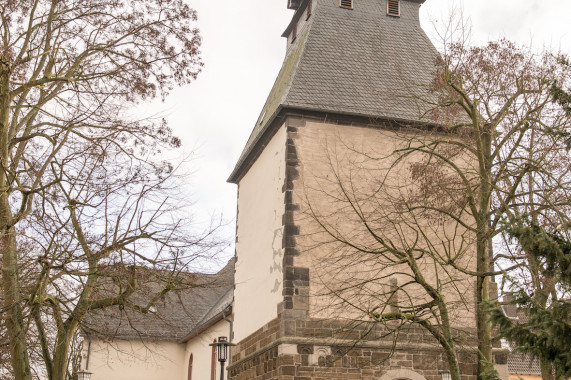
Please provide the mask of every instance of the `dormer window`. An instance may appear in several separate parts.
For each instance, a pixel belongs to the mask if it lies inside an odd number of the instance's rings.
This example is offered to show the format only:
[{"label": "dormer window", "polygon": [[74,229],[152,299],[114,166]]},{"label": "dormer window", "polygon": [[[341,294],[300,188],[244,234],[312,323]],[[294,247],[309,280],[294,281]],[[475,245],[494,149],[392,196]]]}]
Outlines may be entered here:
[{"label": "dormer window", "polygon": [[387,0],[387,15],[391,16],[400,17],[400,1],[398,0]]},{"label": "dormer window", "polygon": [[340,7],[343,8],[349,9],[353,9],[353,0],[340,0]]}]

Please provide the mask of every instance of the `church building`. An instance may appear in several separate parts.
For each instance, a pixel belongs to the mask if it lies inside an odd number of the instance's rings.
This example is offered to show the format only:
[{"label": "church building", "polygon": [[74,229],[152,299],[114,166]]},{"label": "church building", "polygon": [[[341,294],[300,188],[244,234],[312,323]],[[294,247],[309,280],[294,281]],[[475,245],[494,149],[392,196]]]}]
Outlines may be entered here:
[{"label": "church building", "polygon": [[[435,340],[416,330],[400,334],[397,341],[383,328],[371,325],[366,316],[346,307],[352,300],[336,301],[331,283],[347,282],[340,278],[343,274],[326,261],[333,256],[321,238],[315,212],[317,207],[320,215],[340,213],[335,202],[324,202],[328,179],[338,178],[336,169],[353,150],[390,151],[399,137],[390,131],[400,128],[431,125],[435,122],[427,118],[429,89],[435,75],[438,53],[420,26],[419,9],[425,0],[290,0],[288,6],[296,11],[283,35],[288,40],[285,61],[250,137],[229,180],[238,185],[238,202],[233,337],[235,344],[229,369],[230,379],[381,379],[440,380],[447,370],[446,356]],[[473,350],[466,350],[460,359],[462,374],[466,380],[475,379],[476,357]],[[466,309],[458,327],[474,331],[473,304]],[[386,287],[398,279],[386,277]]]},{"label": "church building", "polygon": [[[152,324],[142,322],[136,334],[123,333],[118,339],[128,343],[112,348],[102,337],[90,336],[90,352],[84,350],[82,367],[93,373],[92,380],[132,379],[217,379],[219,370],[210,344],[219,336],[226,336],[233,343],[225,377],[232,380],[316,380],[321,379],[446,380],[448,366],[445,353],[436,340],[419,327],[411,326],[399,330],[397,322],[379,323],[371,318],[372,312],[394,301],[404,280],[394,268],[381,269],[366,287],[373,293],[360,293],[365,287],[354,288],[355,298],[348,299],[345,286],[372,268],[368,261],[361,262],[330,242],[331,238],[356,231],[355,222],[335,200],[332,188],[339,189],[339,180],[350,178],[358,186],[369,186],[361,170],[347,170],[346,162],[366,164],[357,157],[388,154],[400,143],[398,130],[437,127],[429,111],[430,87],[434,80],[439,54],[420,26],[419,9],[425,0],[288,0],[288,7],[295,12],[283,35],[288,40],[284,63],[243,151],[229,179],[238,189],[235,259],[216,278],[225,278],[214,291],[194,291],[200,298],[201,309],[195,312],[194,320],[170,336],[165,330],[147,342],[143,351],[162,350],[161,357],[132,377],[129,370],[121,370],[122,377],[113,377],[117,367],[133,368],[148,361],[149,353],[130,360],[128,355]],[[469,336],[475,330],[474,284],[458,282],[457,286],[466,300],[455,311],[454,327],[466,335],[459,357],[462,380],[476,380],[476,348]],[[375,300],[375,289],[393,296]],[[498,359],[497,367],[502,375],[506,363]],[[168,367],[169,376],[161,376],[160,365]],[[192,308],[192,299],[182,297],[188,301],[186,309]],[[329,226],[335,232],[323,233]],[[358,306],[356,299],[369,306]]]}]

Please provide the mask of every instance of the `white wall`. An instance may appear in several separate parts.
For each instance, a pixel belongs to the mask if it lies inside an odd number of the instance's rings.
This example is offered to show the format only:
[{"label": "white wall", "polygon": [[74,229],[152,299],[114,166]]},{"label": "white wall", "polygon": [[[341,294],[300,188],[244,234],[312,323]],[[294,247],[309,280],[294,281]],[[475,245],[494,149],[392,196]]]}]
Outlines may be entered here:
[{"label": "white wall", "polygon": [[[96,380],[147,380],[186,379],[185,344],[180,344],[169,342],[149,342],[118,340],[103,341],[98,339],[92,339],[89,355],[89,362],[88,371],[93,373],[91,379]],[[83,345],[84,355],[84,361],[81,368],[85,368],[85,360],[87,356],[87,340]]]},{"label": "white wall", "polygon": [[[104,341],[99,339],[92,339],[89,355],[88,371],[93,373],[91,379],[96,380],[187,380],[189,359],[192,353],[193,357],[192,380],[209,380],[211,376],[212,347],[208,345],[221,336],[230,336],[230,324],[223,319],[186,343],[162,342],[148,342],[121,340]],[[81,368],[86,369],[87,360],[88,341],[86,339],[83,345],[83,359]],[[219,362],[215,361],[216,379],[219,379],[220,369]]]},{"label": "white wall", "polygon": [[283,256],[282,247],[282,216],[284,212],[284,197],[282,190],[285,179],[286,132],[285,127],[281,126],[255,162],[238,184],[238,205],[236,253],[237,257],[235,278],[236,286],[234,294],[234,339],[237,343],[273,319],[277,317],[277,304],[283,300],[282,292],[283,284],[282,260]]},{"label": "white wall", "polygon": [[[229,323],[223,320],[222,320],[205,331],[196,337],[187,342],[185,357],[186,368],[188,368],[188,363],[191,353],[193,356],[192,380],[210,380],[211,378],[212,347],[208,346],[216,339],[220,336],[229,336]],[[220,372],[220,365],[218,361],[216,361],[215,366],[216,374],[215,378],[218,379]],[[227,361],[225,369],[229,363]],[[187,379],[187,377],[182,377],[182,379]]]}]

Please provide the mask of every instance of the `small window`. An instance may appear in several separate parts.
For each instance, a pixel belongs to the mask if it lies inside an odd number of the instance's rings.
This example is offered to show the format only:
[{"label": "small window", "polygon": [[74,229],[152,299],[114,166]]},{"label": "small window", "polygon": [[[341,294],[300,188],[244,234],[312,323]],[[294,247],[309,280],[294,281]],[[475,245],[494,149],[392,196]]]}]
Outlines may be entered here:
[{"label": "small window", "polygon": [[387,5],[387,15],[393,16],[400,17],[400,1],[398,0],[388,0]]},{"label": "small window", "polygon": [[340,7],[343,8],[349,9],[353,9],[353,0],[340,0]]},{"label": "small window", "polygon": [[310,17],[312,12],[312,0],[309,0],[307,7],[306,14],[306,19],[307,21]]},{"label": "small window", "polygon": [[193,361],[193,355],[192,352],[189,358],[188,367],[188,380],[192,380]]}]

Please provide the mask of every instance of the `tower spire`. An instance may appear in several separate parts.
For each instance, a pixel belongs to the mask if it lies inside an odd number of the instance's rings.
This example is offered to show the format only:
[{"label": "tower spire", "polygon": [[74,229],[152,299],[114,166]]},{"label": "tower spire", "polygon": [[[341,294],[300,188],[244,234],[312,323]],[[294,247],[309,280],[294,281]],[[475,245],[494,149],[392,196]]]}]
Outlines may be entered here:
[{"label": "tower spire", "polygon": [[229,179],[232,183],[239,178],[248,161],[256,156],[256,146],[263,143],[284,114],[292,111],[324,113],[330,115],[348,115],[368,118],[427,124],[426,113],[427,103],[422,103],[419,98],[426,100],[434,75],[438,53],[420,26],[419,7],[425,0],[351,0],[349,6],[342,0],[288,0],[288,5],[297,9],[283,35],[287,40],[287,52],[283,65],[241,156]]}]

